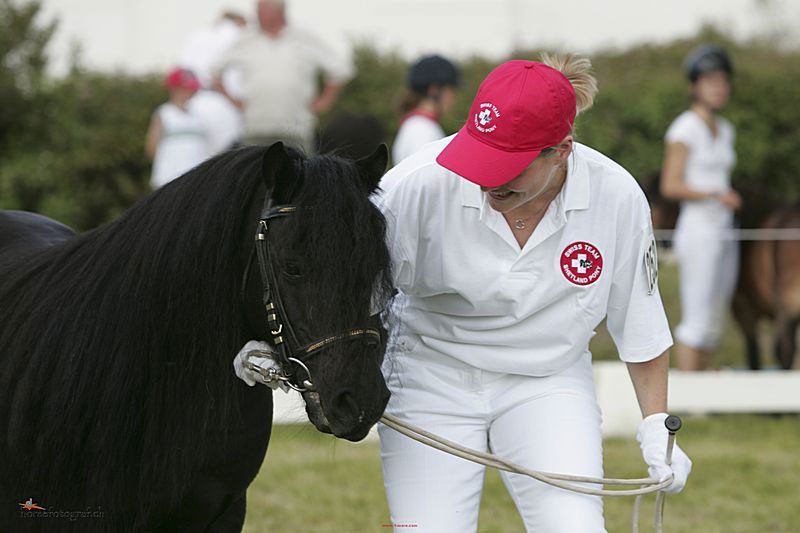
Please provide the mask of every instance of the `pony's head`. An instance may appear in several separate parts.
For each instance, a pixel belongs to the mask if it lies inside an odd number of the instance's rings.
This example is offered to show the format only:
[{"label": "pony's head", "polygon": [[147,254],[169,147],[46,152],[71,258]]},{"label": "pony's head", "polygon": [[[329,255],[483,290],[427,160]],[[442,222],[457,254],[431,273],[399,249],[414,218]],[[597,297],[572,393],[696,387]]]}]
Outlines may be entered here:
[{"label": "pony's head", "polygon": [[[389,253],[385,243],[385,222],[380,212],[369,199],[385,170],[388,154],[383,144],[371,155],[355,162],[328,156],[306,158],[277,142],[264,152],[262,163],[264,195],[256,194],[250,208],[252,227],[251,239],[261,227],[263,254],[258,260],[251,251],[243,290],[248,331],[253,337],[271,342],[280,353],[283,369],[300,387],[308,379],[314,388],[303,392],[308,417],[319,430],[352,440],[362,439],[383,412],[390,395],[380,369],[386,345],[386,332],[377,313],[392,294]],[[274,207],[291,206],[289,214],[269,218],[261,209],[263,197]],[[266,277],[267,297],[263,297],[264,282]]]},{"label": "pony's head", "polygon": [[[115,511],[108,516],[107,530],[143,529],[157,516],[178,508],[199,468],[224,462],[226,455],[259,448],[268,437],[270,390],[249,388],[235,377],[232,364],[235,354],[250,338],[273,342],[262,300],[261,279],[252,252],[264,200],[296,206],[295,213],[269,223],[271,259],[284,310],[282,319],[293,328],[298,343],[310,343],[357,327],[376,329],[378,336],[354,336],[325,346],[303,360],[314,380],[315,394],[305,394],[310,418],[319,429],[348,439],[361,439],[383,411],[389,395],[380,371],[386,335],[370,303],[387,300],[392,290],[384,218],[368,199],[386,165],[386,148],[359,162],[325,156],[307,157],[279,146],[247,147],[214,157],[156,191],[114,222],[27,256],[22,265],[0,271],[0,455],[16,459],[0,462],[0,496],[22,487],[34,494],[47,493],[52,502],[66,509],[94,503]],[[263,421],[263,427],[245,435],[240,428]],[[248,469],[235,482],[246,482]]]}]

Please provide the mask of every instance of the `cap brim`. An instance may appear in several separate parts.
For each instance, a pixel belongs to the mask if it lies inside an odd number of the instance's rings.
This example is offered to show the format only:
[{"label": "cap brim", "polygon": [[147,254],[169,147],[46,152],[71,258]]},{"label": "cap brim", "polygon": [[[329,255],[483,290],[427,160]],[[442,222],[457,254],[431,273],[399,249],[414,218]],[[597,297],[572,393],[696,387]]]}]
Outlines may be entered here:
[{"label": "cap brim", "polygon": [[472,182],[484,187],[497,187],[508,183],[523,172],[541,152],[540,150],[510,152],[495,148],[477,140],[469,132],[465,126],[456,135],[438,156],[436,162],[447,169]]}]

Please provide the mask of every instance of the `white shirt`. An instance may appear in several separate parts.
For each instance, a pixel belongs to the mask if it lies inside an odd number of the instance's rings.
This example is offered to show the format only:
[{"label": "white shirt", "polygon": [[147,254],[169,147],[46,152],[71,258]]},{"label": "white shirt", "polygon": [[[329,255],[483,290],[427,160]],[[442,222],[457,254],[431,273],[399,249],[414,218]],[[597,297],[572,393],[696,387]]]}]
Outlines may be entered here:
[{"label": "white shirt", "polygon": [[192,71],[206,89],[212,86],[212,67],[219,59],[225,53],[235,44],[242,34],[242,29],[232,21],[224,19],[211,26],[197,29],[191,32],[184,41],[181,51],[178,56],[177,64]]},{"label": "white shirt", "polygon": [[157,146],[152,171],[151,182],[152,188],[159,188],[200,163],[207,158],[206,131],[205,126],[199,118],[169,102],[160,106],[156,111],[161,123],[161,136]]},{"label": "white shirt", "polygon": [[206,151],[209,157],[217,154],[229,148],[243,136],[243,126],[241,113],[232,103],[229,99],[217,91],[202,89],[194,94],[187,103],[187,108],[191,114],[199,118],[203,123],[207,134],[206,141]]},{"label": "white shirt", "polygon": [[409,156],[416,152],[422,147],[427,144],[443,138],[445,134],[440,125],[429,116],[421,114],[411,114],[404,119],[399,129],[393,144],[392,153],[393,164],[397,164]]},{"label": "white shirt", "polygon": [[[694,111],[688,110],[677,117],[667,130],[665,137],[667,143],[684,143],[689,150],[683,178],[689,189],[705,192],[727,192],[730,188],[730,175],[736,161],[734,148],[735,138],[735,130],[729,122],[721,117],[717,117],[717,136],[713,136],[708,126]],[[681,212],[676,228],[678,232],[723,229],[731,228],[733,222],[733,211],[718,201],[710,199],[698,201],[685,201],[681,203]]]},{"label": "white shirt", "polygon": [[321,70],[329,81],[344,82],[352,76],[353,68],[349,60],[328,47],[312,34],[292,26],[286,26],[276,38],[260,30],[248,32],[222,56],[211,70],[216,76],[229,67],[238,67],[241,74],[241,98],[243,102],[244,127],[247,135],[287,135],[305,139],[311,139],[316,122],[310,106],[317,93],[317,73]]},{"label": "white shirt", "polygon": [[645,255],[653,240],[649,207],[636,181],[621,167],[598,152],[576,143],[574,153],[569,159],[566,183],[521,251],[504,217],[490,207],[479,187],[438,165],[435,160],[452,136],[424,148],[388,172],[380,183],[382,192],[376,201],[387,218],[395,279],[400,292],[393,307],[401,323],[399,344],[419,354],[438,352],[485,370],[534,376],[551,375],[569,367],[588,351],[588,345],[598,324],[608,315],[608,328],[624,362],[644,362],[661,354],[673,343],[658,290],[649,295]]}]

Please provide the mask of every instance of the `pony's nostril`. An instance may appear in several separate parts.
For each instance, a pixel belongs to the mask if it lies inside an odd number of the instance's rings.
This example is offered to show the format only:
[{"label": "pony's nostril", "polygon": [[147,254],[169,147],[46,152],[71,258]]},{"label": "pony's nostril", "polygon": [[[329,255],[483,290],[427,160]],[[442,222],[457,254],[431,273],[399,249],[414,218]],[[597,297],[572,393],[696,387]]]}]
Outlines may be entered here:
[{"label": "pony's nostril", "polygon": [[348,416],[355,416],[359,411],[359,407],[353,395],[348,392],[343,392],[336,397],[334,404],[337,411],[343,415]]}]

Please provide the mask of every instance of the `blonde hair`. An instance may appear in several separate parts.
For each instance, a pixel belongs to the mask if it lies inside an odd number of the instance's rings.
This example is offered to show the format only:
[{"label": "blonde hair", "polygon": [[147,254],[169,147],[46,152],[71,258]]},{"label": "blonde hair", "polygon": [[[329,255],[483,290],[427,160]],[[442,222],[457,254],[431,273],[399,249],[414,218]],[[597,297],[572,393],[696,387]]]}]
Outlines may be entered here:
[{"label": "blonde hair", "polygon": [[578,114],[592,107],[596,95],[598,91],[598,86],[597,81],[592,71],[591,61],[587,58],[574,54],[569,54],[561,56],[547,53],[541,53],[541,62],[561,72],[568,80],[571,84],[575,93],[577,110]]}]

